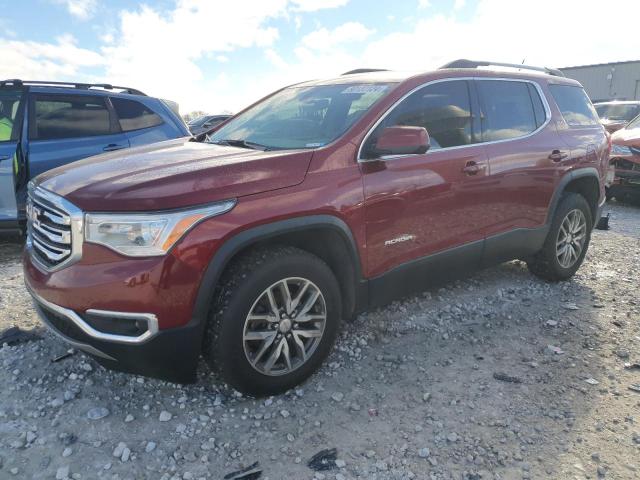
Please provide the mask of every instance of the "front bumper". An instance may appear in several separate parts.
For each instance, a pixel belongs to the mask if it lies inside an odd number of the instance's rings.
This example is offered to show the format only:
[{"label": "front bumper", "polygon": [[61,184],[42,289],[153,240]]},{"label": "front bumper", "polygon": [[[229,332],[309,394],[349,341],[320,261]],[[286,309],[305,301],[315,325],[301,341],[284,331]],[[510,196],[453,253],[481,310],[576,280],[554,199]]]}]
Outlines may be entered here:
[{"label": "front bumper", "polygon": [[[183,327],[173,328],[161,331],[154,329],[153,324],[149,324],[150,328],[141,336],[135,338],[103,333],[92,328],[77,312],[52,303],[38,295],[27,282],[27,288],[32,296],[37,311],[43,323],[57,336],[74,348],[81,350],[95,358],[102,365],[110,369],[153,377],[177,383],[191,383],[195,381],[202,336],[202,322],[193,321]],[[123,317],[131,314],[121,313]],[[117,315],[118,312],[109,312]]]}]

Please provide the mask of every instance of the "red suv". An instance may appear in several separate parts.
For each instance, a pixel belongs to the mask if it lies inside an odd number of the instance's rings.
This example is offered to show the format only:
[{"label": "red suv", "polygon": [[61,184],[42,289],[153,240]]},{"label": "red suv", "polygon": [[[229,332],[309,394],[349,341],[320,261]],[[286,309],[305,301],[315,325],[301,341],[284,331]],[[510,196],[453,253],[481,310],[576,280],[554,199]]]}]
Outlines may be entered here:
[{"label": "red suv", "polygon": [[286,391],[313,373],[330,351],[341,322],[361,311],[477,269],[513,259],[524,259],[534,274],[551,281],[570,279],[582,263],[602,205],[609,150],[607,136],[582,86],[551,71],[528,73],[477,68],[487,62],[457,61],[431,72],[410,76],[384,71],[348,73],[337,78],[294,85],[275,92],[224,123],[202,143],[186,138],[91,158],[38,176],[29,187],[28,238],[24,259],[25,280],[44,322],[62,339],[111,368],[183,382],[193,381],[200,355],[236,389],[257,395]]}]

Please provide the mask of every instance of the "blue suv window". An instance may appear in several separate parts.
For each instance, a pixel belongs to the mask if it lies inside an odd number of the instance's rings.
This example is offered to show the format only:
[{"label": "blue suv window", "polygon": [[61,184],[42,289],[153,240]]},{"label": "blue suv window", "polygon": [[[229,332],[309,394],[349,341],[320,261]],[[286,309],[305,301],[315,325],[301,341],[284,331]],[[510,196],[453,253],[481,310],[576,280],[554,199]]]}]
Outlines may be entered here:
[{"label": "blue suv window", "polygon": [[33,110],[36,121],[31,123],[30,138],[41,140],[58,139],[106,135],[111,133],[109,111],[102,97],[78,96],[73,95],[67,96],[50,95],[52,96],[36,96],[33,102]]},{"label": "blue suv window", "polygon": [[0,90],[0,142],[3,142],[17,139],[19,128],[19,123],[18,113],[22,92],[18,90]]},{"label": "blue suv window", "polygon": [[157,126],[163,123],[162,118],[145,105],[136,101],[118,98],[110,98],[119,120],[122,131],[130,131]]}]

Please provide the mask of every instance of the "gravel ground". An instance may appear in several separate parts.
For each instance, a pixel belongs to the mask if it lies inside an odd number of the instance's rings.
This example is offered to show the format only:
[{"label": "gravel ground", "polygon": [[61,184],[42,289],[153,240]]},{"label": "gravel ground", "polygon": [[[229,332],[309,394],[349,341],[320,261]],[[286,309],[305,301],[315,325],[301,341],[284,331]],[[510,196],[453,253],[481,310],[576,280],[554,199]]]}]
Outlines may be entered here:
[{"label": "gravel ground", "polygon": [[[640,361],[640,305],[638,273],[640,269],[640,207],[610,204],[612,231],[595,231],[586,262],[572,281],[550,285],[531,276],[521,262],[512,262],[481,272],[470,278],[363,315],[344,328],[334,352],[320,372],[294,392],[267,399],[249,399],[227,388],[202,365],[197,385],[183,386],[107,371],[80,353],[53,364],[51,360],[66,351],[66,347],[40,326],[23,285],[18,244],[0,244],[0,330],[12,325],[37,328],[42,340],[0,348],[0,478],[221,479],[226,474],[259,462],[263,479],[507,479],[640,478],[640,394],[628,388],[640,382],[640,369],[624,367]],[[313,455],[327,448],[337,448],[337,462],[328,462],[329,470],[317,473],[306,465]]]}]

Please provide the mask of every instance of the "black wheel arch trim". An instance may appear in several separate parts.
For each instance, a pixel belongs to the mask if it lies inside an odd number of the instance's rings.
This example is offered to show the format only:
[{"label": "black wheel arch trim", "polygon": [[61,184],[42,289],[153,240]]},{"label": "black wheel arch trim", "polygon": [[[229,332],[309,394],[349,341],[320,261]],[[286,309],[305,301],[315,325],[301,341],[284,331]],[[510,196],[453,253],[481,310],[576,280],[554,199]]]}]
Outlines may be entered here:
[{"label": "black wheel arch trim", "polygon": [[268,240],[289,232],[296,232],[321,228],[328,228],[340,234],[344,241],[353,262],[355,277],[354,293],[355,297],[355,310],[360,311],[367,303],[367,293],[366,282],[362,275],[361,265],[359,252],[351,230],[345,222],[336,216],[323,214],[298,217],[264,224],[241,231],[226,240],[213,256],[208,265],[200,283],[192,318],[205,326],[211,304],[212,295],[216,285],[229,262],[235,255],[245,248],[262,241]]},{"label": "black wheel arch trim", "polygon": [[[590,177],[594,177],[599,186],[601,182],[598,170],[594,167],[582,167],[577,169],[567,172],[560,180],[555,190],[547,212],[546,226],[550,226],[555,212],[563,193],[564,193],[567,186],[573,181],[581,178]],[[600,205],[600,191],[598,191],[598,205],[596,205],[596,212]],[[597,219],[593,218],[593,223],[597,224]]]}]

